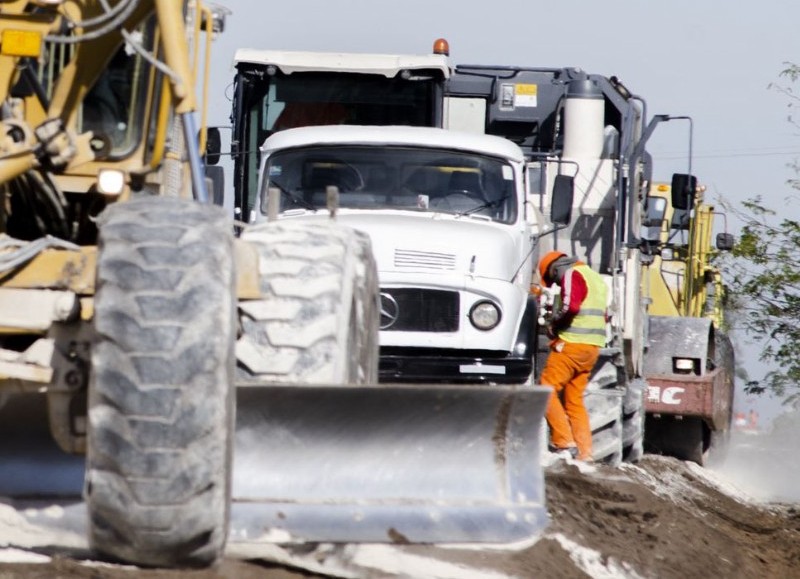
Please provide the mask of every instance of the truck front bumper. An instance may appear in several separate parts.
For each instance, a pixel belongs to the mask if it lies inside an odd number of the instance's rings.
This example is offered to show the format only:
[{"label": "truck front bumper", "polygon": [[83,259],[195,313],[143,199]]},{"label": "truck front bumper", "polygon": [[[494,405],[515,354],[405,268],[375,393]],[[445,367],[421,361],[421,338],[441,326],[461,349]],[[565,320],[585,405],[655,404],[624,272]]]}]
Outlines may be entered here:
[{"label": "truck front bumper", "polygon": [[520,357],[489,352],[485,354],[466,355],[462,352],[453,352],[422,349],[398,352],[393,349],[381,350],[379,376],[380,382],[428,382],[473,383],[521,384],[528,381],[533,370],[532,360],[530,356]]}]

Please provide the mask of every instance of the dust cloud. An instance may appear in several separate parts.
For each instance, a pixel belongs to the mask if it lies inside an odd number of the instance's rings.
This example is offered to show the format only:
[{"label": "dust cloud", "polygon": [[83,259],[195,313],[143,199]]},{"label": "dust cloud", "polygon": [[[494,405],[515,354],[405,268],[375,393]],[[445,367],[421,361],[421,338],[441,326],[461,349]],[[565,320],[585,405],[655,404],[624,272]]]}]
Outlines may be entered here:
[{"label": "dust cloud", "polygon": [[751,430],[734,430],[731,437],[730,446],[724,459],[711,469],[734,484],[753,498],[763,502],[780,503],[800,503],[800,423],[800,410],[793,410],[776,417],[767,431]]}]

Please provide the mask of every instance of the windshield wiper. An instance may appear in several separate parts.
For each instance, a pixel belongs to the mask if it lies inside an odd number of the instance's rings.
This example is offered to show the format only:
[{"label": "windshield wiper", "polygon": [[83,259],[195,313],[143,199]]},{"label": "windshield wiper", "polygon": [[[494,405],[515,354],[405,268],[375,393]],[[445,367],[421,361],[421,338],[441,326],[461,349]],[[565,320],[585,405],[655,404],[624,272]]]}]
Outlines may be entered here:
[{"label": "windshield wiper", "polygon": [[512,195],[506,195],[494,201],[488,201],[484,203],[470,209],[462,212],[456,213],[457,216],[466,216],[475,213],[484,209],[491,209],[499,207],[499,205]]},{"label": "windshield wiper", "polygon": [[311,203],[302,198],[295,195],[288,190],[283,186],[270,178],[269,182],[270,186],[274,186],[280,190],[281,194],[286,196],[296,205],[309,210],[317,212],[317,208]]}]

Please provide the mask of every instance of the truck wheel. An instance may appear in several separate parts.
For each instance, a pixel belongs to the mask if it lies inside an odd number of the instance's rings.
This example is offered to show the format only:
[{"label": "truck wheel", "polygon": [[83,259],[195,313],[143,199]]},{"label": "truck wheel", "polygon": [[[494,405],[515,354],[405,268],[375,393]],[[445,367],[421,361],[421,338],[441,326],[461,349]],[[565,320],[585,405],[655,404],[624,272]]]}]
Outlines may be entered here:
[{"label": "truck wheel", "polygon": [[[602,427],[592,432],[593,458],[595,462],[601,462],[614,467],[619,466],[623,459],[622,436],[622,426],[621,421],[618,420],[608,423]],[[622,410],[617,406],[618,412]]]},{"label": "truck wheel", "polygon": [[377,383],[378,369],[379,296],[377,271],[369,239],[365,234],[337,224],[286,220],[249,228],[241,238],[258,248],[260,263],[260,289],[264,299],[240,302],[240,337],[237,344],[237,381],[259,383],[302,384],[350,384]]},{"label": "truck wheel", "polygon": [[593,460],[616,466],[622,461],[623,453],[623,409],[622,398],[623,394],[620,388],[620,373],[618,368],[614,363],[612,357],[601,355],[595,367],[584,395],[585,406],[589,414],[592,431]]},{"label": "truck wheel", "polygon": [[640,461],[644,453],[644,426],[645,420],[644,397],[644,384],[637,381],[633,381],[628,384],[623,400],[623,461],[632,463]]},{"label": "truck wheel", "polygon": [[90,543],[95,550],[114,558],[146,566],[209,566],[222,555],[227,535],[230,503],[234,408],[235,285],[232,224],[221,209],[175,198],[147,197],[113,205],[100,217],[95,314],[96,337],[92,355],[85,496],[88,509]]}]

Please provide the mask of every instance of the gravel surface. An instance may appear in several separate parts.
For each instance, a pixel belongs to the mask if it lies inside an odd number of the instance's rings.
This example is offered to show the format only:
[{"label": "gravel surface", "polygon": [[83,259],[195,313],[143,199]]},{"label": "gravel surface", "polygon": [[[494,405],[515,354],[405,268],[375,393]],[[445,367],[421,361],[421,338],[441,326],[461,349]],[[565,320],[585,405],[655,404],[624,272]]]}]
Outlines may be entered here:
[{"label": "gravel surface", "polygon": [[[0,579],[22,578],[149,579],[230,579],[328,577],[471,579],[492,579],[504,577],[656,577],[660,578],[711,577],[792,577],[800,567],[800,502],[759,502],[735,484],[730,468],[706,469],[670,458],[648,455],[639,463],[615,469],[603,466],[588,466],[559,458],[546,467],[547,503],[552,522],[536,542],[515,550],[491,548],[449,548],[419,545],[319,545],[287,551],[277,549],[248,555],[253,558],[226,557],[216,568],[201,570],[155,570],[94,561],[85,549],[55,545],[19,549],[8,539],[9,548],[0,551]],[[731,454],[731,464],[753,464],[761,449],[744,438],[738,451]],[[775,462],[770,477],[780,477],[781,470]]]}]

